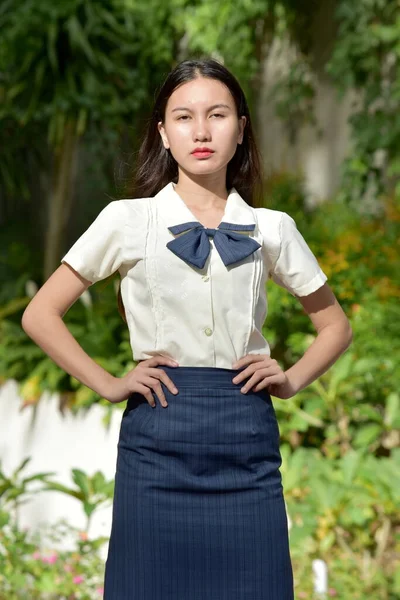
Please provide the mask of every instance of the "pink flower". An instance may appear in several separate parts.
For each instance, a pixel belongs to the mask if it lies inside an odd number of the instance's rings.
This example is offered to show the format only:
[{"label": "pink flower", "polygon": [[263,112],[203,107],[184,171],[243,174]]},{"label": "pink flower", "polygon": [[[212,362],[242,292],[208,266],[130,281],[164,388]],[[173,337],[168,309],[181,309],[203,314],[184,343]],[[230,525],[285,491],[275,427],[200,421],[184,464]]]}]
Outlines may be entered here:
[{"label": "pink flower", "polygon": [[328,593],[329,596],[337,596],[337,590],[333,588],[329,588]]},{"label": "pink flower", "polygon": [[100,588],[99,586],[96,590],[97,593],[101,595],[105,594],[104,593],[104,588],[102,585]]},{"label": "pink flower", "polygon": [[35,551],[32,555],[32,557],[36,560],[40,559],[41,555],[39,551]]},{"label": "pink flower", "polygon": [[304,599],[302,598],[306,599],[307,597],[307,593],[303,591],[299,591],[301,592],[298,592],[298,598],[300,599]]},{"label": "pink flower", "polygon": [[54,564],[57,560],[58,557],[56,553],[50,554],[52,555],[42,557],[42,561],[43,563]]},{"label": "pink flower", "polygon": [[51,554],[48,558],[48,563],[53,564],[57,561],[58,555],[55,553]]},{"label": "pink flower", "polygon": [[73,571],[72,570],[72,566],[67,564],[65,564],[64,567],[64,571],[69,572]]},{"label": "pink flower", "polygon": [[84,578],[80,575],[73,577],[73,583],[78,584],[82,583],[84,580]]}]

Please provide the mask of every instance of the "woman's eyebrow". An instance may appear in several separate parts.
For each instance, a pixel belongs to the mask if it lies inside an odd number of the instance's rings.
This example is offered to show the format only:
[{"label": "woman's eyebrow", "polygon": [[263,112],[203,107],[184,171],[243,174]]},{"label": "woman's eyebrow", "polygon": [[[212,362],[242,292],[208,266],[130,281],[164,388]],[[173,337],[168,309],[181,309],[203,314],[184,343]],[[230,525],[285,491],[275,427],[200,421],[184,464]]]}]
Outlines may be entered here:
[{"label": "woman's eyebrow", "polygon": [[[214,109],[217,108],[226,108],[229,110],[232,108],[228,105],[221,103],[217,104],[215,104],[208,108],[209,111]],[[181,110],[186,110],[190,112],[192,112],[193,111],[189,108],[185,107],[181,106],[183,107],[178,107],[174,108],[171,112],[173,112]]]}]

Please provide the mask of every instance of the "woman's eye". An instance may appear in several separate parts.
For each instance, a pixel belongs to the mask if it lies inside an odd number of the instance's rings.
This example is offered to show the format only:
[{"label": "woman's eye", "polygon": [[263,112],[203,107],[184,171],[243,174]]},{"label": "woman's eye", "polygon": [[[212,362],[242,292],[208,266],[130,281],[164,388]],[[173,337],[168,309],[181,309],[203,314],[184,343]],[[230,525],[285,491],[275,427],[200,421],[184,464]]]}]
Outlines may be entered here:
[{"label": "woman's eye", "polygon": [[[183,115],[177,118],[179,119],[176,120],[180,120],[189,118],[189,116],[187,115]],[[215,113],[210,116],[213,116],[222,117],[223,119],[224,115],[217,113]]]}]

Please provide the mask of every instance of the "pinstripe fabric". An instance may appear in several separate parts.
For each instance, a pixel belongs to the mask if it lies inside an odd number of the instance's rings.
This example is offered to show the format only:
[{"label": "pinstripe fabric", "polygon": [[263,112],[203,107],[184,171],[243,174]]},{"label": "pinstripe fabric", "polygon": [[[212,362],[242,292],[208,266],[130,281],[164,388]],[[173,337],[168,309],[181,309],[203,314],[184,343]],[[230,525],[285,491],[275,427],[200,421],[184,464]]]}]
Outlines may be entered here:
[{"label": "pinstripe fabric", "polygon": [[241,384],[233,384],[231,379],[240,371],[214,367],[161,367],[177,385],[179,393],[174,396],[162,385],[169,407],[163,408],[156,397],[156,407],[152,408],[141,394],[131,394],[122,418],[118,448],[111,534],[105,572],[104,600],[293,600],[293,576],[290,556],[287,523],[280,472],[279,429],[270,395],[267,391],[240,393]]}]

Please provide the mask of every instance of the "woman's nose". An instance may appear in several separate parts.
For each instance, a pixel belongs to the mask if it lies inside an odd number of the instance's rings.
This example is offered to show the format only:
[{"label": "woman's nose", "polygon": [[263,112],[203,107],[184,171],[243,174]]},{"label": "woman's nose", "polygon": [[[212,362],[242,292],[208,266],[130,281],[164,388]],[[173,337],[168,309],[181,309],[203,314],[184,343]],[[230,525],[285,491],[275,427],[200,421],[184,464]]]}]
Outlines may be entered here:
[{"label": "woman's nose", "polygon": [[195,125],[194,130],[194,134],[195,140],[199,139],[203,140],[206,139],[210,139],[210,134],[209,129],[206,123],[202,122],[197,122]]}]

